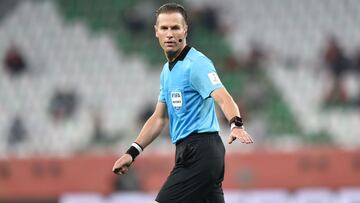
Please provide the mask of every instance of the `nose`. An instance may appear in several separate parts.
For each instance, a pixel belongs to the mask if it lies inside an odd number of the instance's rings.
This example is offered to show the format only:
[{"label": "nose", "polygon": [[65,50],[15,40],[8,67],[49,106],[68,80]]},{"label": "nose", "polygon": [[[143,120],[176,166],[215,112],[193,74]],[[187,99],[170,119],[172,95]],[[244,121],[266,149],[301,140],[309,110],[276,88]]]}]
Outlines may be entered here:
[{"label": "nose", "polygon": [[173,37],[173,33],[169,28],[166,32],[166,37],[170,39]]}]

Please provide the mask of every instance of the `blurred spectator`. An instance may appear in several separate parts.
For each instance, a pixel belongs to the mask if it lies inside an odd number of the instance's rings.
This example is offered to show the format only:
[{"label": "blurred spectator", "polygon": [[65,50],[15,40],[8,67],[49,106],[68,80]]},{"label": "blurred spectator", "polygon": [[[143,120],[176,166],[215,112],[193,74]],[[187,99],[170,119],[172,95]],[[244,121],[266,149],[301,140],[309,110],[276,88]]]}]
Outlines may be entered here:
[{"label": "blurred spectator", "polygon": [[218,15],[215,8],[209,7],[205,7],[202,11],[202,22],[203,26],[211,32],[217,31],[218,29]]},{"label": "blurred spectator", "polygon": [[241,58],[240,60],[239,60],[236,55],[231,53],[232,54],[227,55],[224,59],[224,70],[227,71],[231,72],[232,71],[236,71],[237,68],[238,70],[238,68],[243,66]]},{"label": "blurred spectator", "polygon": [[76,109],[78,101],[77,95],[75,91],[71,90],[56,90],[54,93],[53,97],[51,99],[49,107],[49,111],[52,117],[55,121],[63,120],[72,117]]},{"label": "blurred spectator", "polygon": [[[356,76],[358,79],[359,82],[360,80],[360,47],[356,50],[355,55],[353,59],[353,68],[356,74]],[[358,96],[355,100],[355,104],[358,106],[360,106],[360,88],[359,86],[358,91],[359,89]],[[360,85],[360,83],[357,84]]]},{"label": "blurred spectator", "polygon": [[27,135],[27,130],[24,123],[22,118],[18,115],[13,119],[13,120],[10,126],[8,136],[8,143],[10,148],[11,148],[15,145],[22,142],[26,137]]},{"label": "blurred spectator", "polygon": [[353,59],[353,66],[354,70],[358,73],[360,73],[360,47],[356,50],[355,55]]},{"label": "blurred spectator", "polygon": [[9,73],[12,76],[17,76],[24,72],[27,68],[26,60],[25,59],[20,50],[17,46],[13,44],[7,49],[4,60],[4,65],[5,71]]},{"label": "blurred spectator", "polygon": [[150,117],[153,113],[154,112],[154,108],[155,104],[149,103],[145,106],[144,106],[140,112],[139,116],[138,117],[138,122],[140,125],[146,122]]},{"label": "blurred spectator", "polygon": [[157,5],[156,6],[156,1],[150,1],[140,1],[133,6],[135,7],[133,7],[126,12],[124,17],[125,23],[132,34],[140,34],[145,32],[145,34],[149,24],[152,29],[152,21],[154,17],[154,13],[150,11],[152,11],[156,9]]},{"label": "blurred spectator", "polygon": [[247,67],[252,70],[258,69],[261,68],[262,62],[266,57],[266,53],[262,45],[258,42],[254,40],[250,41],[250,51],[247,60]]},{"label": "blurred spectator", "polygon": [[[189,16],[189,27],[192,28],[201,27],[205,29],[210,33],[215,32],[222,33],[223,30],[220,28],[219,23],[219,19],[218,14],[216,9],[210,6],[204,6],[206,7],[194,8],[191,9],[188,14]],[[191,32],[192,30],[193,29],[188,30]]]},{"label": "blurred spectator", "polygon": [[225,70],[230,71],[234,71],[238,69],[247,70],[251,72],[258,70],[263,67],[262,66],[263,62],[266,58],[267,57],[267,53],[263,47],[262,44],[254,40],[251,40],[249,44],[250,45],[250,49],[248,53],[244,54],[234,55],[236,54],[230,54],[226,56],[224,60],[224,64]]},{"label": "blurred spectator", "polygon": [[92,140],[93,142],[97,142],[102,140],[106,137],[106,133],[103,126],[103,118],[100,110],[99,109],[95,109],[92,116],[93,118],[93,125]]},{"label": "blurred spectator", "polygon": [[360,73],[360,46],[356,51],[354,59],[353,63],[354,61],[354,68],[357,73]]},{"label": "blurred spectator", "polygon": [[146,27],[146,25],[145,21],[141,16],[136,13],[132,11],[130,11],[126,13],[124,17],[126,18],[124,19],[127,27],[131,32],[133,34],[138,34],[144,31]]},{"label": "blurred spectator", "polygon": [[345,72],[349,67],[349,62],[345,55],[345,54],[336,37],[330,36],[327,41],[325,52],[323,56],[323,59],[326,65],[326,67],[332,75],[332,79],[331,83],[330,90],[327,94],[325,100],[326,103],[343,103],[347,102],[347,96],[345,88],[343,82],[343,76]]}]

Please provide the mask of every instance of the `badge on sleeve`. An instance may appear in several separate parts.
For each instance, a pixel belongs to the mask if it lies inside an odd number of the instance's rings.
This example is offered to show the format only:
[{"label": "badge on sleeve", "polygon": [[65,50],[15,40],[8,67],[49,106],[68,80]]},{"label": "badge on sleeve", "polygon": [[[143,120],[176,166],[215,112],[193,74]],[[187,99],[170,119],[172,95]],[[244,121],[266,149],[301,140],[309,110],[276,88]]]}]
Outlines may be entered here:
[{"label": "badge on sleeve", "polygon": [[216,72],[212,72],[208,74],[208,76],[213,86],[214,85],[221,84],[221,82]]}]

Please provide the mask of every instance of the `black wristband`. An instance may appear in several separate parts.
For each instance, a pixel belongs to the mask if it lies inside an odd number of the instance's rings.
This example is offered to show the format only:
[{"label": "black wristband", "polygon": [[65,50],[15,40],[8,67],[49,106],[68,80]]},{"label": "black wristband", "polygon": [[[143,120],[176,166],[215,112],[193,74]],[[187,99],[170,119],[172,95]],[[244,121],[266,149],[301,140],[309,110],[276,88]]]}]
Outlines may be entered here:
[{"label": "black wristband", "polygon": [[243,125],[243,119],[241,117],[235,116],[230,120],[229,124],[231,127],[232,123],[234,123],[236,127],[242,127]]},{"label": "black wristband", "polygon": [[133,146],[132,146],[127,150],[126,154],[129,154],[132,158],[134,162],[135,158],[141,153]]}]

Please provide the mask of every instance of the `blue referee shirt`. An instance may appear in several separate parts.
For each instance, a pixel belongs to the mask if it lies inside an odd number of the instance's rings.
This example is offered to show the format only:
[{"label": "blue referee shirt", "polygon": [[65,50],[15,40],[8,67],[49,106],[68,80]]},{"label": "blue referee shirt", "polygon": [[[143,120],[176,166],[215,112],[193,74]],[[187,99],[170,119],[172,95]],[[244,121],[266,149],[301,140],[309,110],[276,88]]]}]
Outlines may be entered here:
[{"label": "blue referee shirt", "polygon": [[210,95],[212,91],[223,86],[217,74],[213,63],[205,55],[193,48],[186,46],[174,62],[166,63],[164,66],[160,76],[160,90],[159,101],[166,104],[169,117],[170,127],[170,133],[172,144],[186,137],[193,132],[202,133],[219,131],[219,126],[215,111],[215,106],[213,98]]}]

